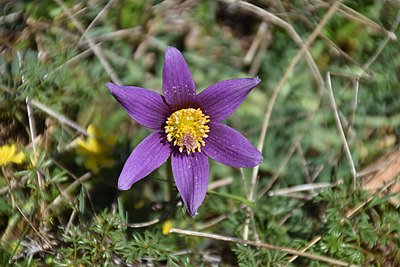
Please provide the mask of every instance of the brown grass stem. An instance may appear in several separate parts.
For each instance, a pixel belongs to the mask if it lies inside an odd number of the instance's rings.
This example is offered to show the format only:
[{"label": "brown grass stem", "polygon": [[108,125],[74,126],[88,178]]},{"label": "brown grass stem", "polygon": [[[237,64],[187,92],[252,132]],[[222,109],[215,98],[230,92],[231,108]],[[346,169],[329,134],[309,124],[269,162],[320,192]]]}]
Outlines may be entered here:
[{"label": "brown grass stem", "polygon": [[340,119],[338,110],[334,96],[331,80],[331,77],[329,72],[328,71],[326,76],[328,92],[329,99],[333,113],[336,124],[341,139],[343,143],[343,145],[344,151],[346,156],[351,170],[353,181],[353,189],[355,190],[356,186],[357,172],[355,166],[349,147],[344,131],[343,126]]},{"label": "brown grass stem", "polygon": [[249,240],[245,240],[233,237],[214,234],[210,234],[201,232],[179,229],[175,228],[171,228],[169,233],[174,233],[187,236],[207,238],[217,240],[239,244],[248,245],[256,247],[268,249],[278,251],[292,255],[296,255],[318,261],[325,262],[329,264],[340,266],[347,266],[354,267],[359,265],[354,265],[343,261],[319,255],[309,253],[300,251],[292,248],[277,246],[267,243],[253,241]]}]

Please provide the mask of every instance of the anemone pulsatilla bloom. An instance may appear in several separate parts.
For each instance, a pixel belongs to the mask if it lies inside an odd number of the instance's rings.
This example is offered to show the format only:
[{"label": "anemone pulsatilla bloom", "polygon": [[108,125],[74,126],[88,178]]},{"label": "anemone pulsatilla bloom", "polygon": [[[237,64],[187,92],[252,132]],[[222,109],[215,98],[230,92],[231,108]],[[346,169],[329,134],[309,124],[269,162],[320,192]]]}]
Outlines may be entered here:
[{"label": "anemone pulsatilla bloom", "polygon": [[237,131],[220,123],[233,113],[244,100],[252,89],[261,81],[257,78],[239,78],[222,81],[210,86],[197,95],[194,81],[183,55],[176,48],[170,47],[166,50],[162,76],[162,84],[163,96],[147,89],[131,86],[119,86],[111,83],[107,84],[112,94],[132,118],[142,125],[154,131],[135,148],[127,160],[123,168],[118,181],[119,189],[126,190],[160,166],[171,156],[172,171],[177,188],[190,215],[194,216],[205,197],[208,183],[209,169],[208,156],[218,162],[234,167],[247,168],[256,166],[262,162],[262,155],[246,138]]}]

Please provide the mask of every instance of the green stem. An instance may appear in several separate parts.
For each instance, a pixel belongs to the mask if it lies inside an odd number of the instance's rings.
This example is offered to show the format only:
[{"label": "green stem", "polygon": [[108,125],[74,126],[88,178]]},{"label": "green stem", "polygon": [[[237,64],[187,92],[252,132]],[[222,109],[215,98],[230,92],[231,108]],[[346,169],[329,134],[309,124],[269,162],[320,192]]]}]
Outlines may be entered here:
[{"label": "green stem", "polygon": [[168,159],[167,164],[167,178],[169,199],[170,203],[175,198],[174,193],[174,185],[173,187],[174,182],[172,170],[171,159]]}]

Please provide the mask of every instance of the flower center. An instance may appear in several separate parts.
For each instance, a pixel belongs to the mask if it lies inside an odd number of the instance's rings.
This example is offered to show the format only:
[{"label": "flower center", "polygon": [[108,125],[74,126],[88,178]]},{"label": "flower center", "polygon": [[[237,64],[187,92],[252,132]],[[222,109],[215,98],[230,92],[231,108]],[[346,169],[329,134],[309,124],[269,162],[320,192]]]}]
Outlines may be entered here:
[{"label": "flower center", "polygon": [[179,146],[179,151],[183,152],[184,147],[189,155],[191,152],[195,152],[197,147],[198,152],[201,152],[201,146],[205,145],[203,138],[208,138],[209,126],[206,125],[210,121],[208,116],[205,115],[200,108],[196,109],[192,108],[187,108],[176,111],[167,119],[165,128],[165,132],[167,135],[167,141],[172,142],[175,146]]}]

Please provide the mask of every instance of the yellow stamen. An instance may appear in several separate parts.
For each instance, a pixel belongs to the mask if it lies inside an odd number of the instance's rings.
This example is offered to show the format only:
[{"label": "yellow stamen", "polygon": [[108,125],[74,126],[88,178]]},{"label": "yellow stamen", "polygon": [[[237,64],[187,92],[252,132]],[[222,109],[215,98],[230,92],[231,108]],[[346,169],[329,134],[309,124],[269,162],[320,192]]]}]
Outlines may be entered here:
[{"label": "yellow stamen", "polygon": [[181,154],[185,148],[188,154],[196,150],[201,153],[201,146],[206,145],[203,139],[208,137],[207,133],[210,131],[207,125],[209,121],[209,116],[204,115],[201,109],[188,108],[176,111],[167,119],[165,128],[165,132],[167,135],[167,139],[169,142],[173,142],[173,145],[178,146]]}]

